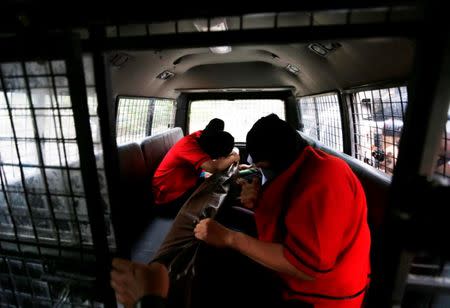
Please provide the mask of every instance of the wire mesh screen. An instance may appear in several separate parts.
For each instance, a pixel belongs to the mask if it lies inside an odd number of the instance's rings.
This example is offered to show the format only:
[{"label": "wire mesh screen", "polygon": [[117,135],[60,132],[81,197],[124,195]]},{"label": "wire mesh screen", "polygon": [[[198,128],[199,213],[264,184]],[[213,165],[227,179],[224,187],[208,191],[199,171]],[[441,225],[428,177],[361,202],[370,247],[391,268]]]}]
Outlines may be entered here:
[{"label": "wire mesh screen", "polygon": [[151,107],[151,99],[145,98],[138,99],[136,98],[120,98],[119,103],[117,117],[117,143],[120,144],[141,139],[146,136],[146,129]]},{"label": "wire mesh screen", "polygon": [[221,118],[225,123],[225,130],[232,134],[236,142],[246,142],[246,135],[256,121],[262,117],[273,113],[278,115],[281,119],[285,120],[285,109],[283,100],[269,99],[265,100],[257,99],[247,99],[243,100],[204,100],[192,101],[190,105],[189,116],[189,131],[190,133],[203,129],[209,122],[212,118]]},{"label": "wire mesh screen", "polygon": [[[48,265],[40,260],[27,259],[10,257],[0,257],[0,307],[98,307],[102,307],[102,304],[95,302],[79,293],[70,292],[67,284],[60,280],[50,279],[47,274],[49,270]],[[89,294],[89,290],[85,290],[85,294]]]},{"label": "wire mesh screen", "polygon": [[302,131],[309,136],[320,141],[327,146],[339,151],[343,152],[343,142],[341,116],[337,94],[330,93],[316,96],[303,97],[298,100],[299,107],[301,111],[301,122],[303,125]]},{"label": "wire mesh screen", "polygon": [[313,138],[318,140],[319,136],[319,126],[317,120],[318,119],[317,114],[317,110],[315,100],[313,97],[303,97],[298,101],[301,112],[302,131],[307,135]]},{"label": "wire mesh screen", "polygon": [[450,180],[450,108],[449,108],[447,116],[446,126],[443,132],[438,152],[438,156],[436,164],[435,173],[446,177]]},{"label": "wire mesh screen", "polygon": [[[88,217],[87,205],[80,165],[76,131],[65,61],[56,60],[52,61],[0,63],[0,280],[0,305],[9,307],[52,306],[63,298],[65,303],[91,306],[91,302],[72,295],[65,296],[62,292],[68,292],[67,281],[83,280],[75,276],[95,261],[91,228],[91,223]],[[108,230],[108,241],[111,247],[115,246],[110,220],[106,179],[104,174],[101,142],[98,123],[96,94],[94,90],[92,61],[90,57],[85,57],[84,61],[91,127],[96,157],[103,204],[97,206],[103,206]],[[53,276],[47,266],[56,262],[65,262],[71,279],[60,279],[61,273]],[[45,264],[44,260],[58,260]]]},{"label": "wire mesh screen", "polygon": [[356,158],[392,176],[397,161],[398,153],[398,147],[403,126],[403,121],[408,101],[407,88],[404,86],[390,88],[361,91],[354,94],[353,99],[352,109],[354,125],[354,142]]},{"label": "wire mesh screen", "polygon": [[175,120],[176,104],[175,100],[159,99],[154,99],[154,109],[152,122],[151,133],[152,135],[158,133],[162,132],[171,128],[174,127]]},{"label": "wire mesh screen", "polygon": [[119,99],[117,118],[117,124],[116,128],[117,132],[117,143],[120,144],[133,141],[137,141],[147,136],[161,132],[174,127],[175,119],[176,104],[175,100],[150,98],[125,97]]}]

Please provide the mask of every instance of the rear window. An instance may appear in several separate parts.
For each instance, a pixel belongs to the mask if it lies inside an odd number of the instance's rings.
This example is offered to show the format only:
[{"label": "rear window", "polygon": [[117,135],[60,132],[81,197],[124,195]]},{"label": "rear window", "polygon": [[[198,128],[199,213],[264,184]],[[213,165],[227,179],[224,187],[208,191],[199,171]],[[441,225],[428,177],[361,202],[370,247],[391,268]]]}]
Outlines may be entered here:
[{"label": "rear window", "polygon": [[341,118],[341,113],[337,94],[333,93],[329,93],[321,95],[302,97],[297,100],[301,115],[302,131],[307,135],[312,138],[320,141],[327,146],[343,153],[342,121]]},{"label": "rear window", "polygon": [[175,100],[154,98],[132,97],[119,97],[116,129],[117,141],[118,144],[122,144],[127,142],[138,141],[145,137],[167,130],[174,127],[175,119],[176,104]]},{"label": "rear window", "polygon": [[256,121],[262,117],[273,113],[277,115],[285,121],[285,112],[284,101],[275,99],[245,99],[243,100],[202,100],[192,101],[190,105],[189,116],[189,133],[201,130],[206,126],[211,119],[216,118],[222,119],[225,123],[225,130],[232,134],[236,142],[245,142],[247,133]]},{"label": "rear window", "polygon": [[407,89],[405,85],[401,87],[397,87],[360,91],[353,94],[352,112],[354,127],[354,132],[353,136],[355,157],[360,160],[390,175],[392,175],[397,162],[399,144],[403,127],[403,121],[405,114],[408,101]]}]

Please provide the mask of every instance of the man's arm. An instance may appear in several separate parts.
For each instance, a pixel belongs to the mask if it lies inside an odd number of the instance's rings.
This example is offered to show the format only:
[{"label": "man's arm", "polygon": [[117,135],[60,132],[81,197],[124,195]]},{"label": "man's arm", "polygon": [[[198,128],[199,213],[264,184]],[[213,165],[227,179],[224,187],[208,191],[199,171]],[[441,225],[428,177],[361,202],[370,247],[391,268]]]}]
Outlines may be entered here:
[{"label": "man's arm", "polygon": [[281,244],[277,243],[264,242],[240,232],[232,231],[232,234],[229,247],[238,251],[264,266],[269,268],[275,271],[291,275],[304,280],[312,280],[312,278],[295,268],[285,257],[283,253],[283,247]]},{"label": "man's arm", "polygon": [[213,173],[225,170],[235,162],[239,162],[240,156],[239,158],[239,154],[232,152],[231,154],[226,157],[221,158],[214,160],[209,160],[205,162],[201,165],[201,168],[208,172]]},{"label": "man's arm", "polygon": [[311,280],[314,279],[300,271],[289,262],[284,255],[282,245],[278,243],[273,243],[261,241],[242,233],[231,230],[210,219],[204,219],[197,225],[194,231],[196,238],[214,246],[234,249],[266,267],[278,272],[288,274],[303,280]]},{"label": "man's arm", "polygon": [[111,285],[115,292],[117,300],[126,307],[135,307],[136,303],[141,300],[141,307],[164,307],[165,299],[168,295],[169,287],[169,277],[167,268],[162,264],[154,262],[149,264],[142,264],[123,259],[116,258],[112,260]]}]

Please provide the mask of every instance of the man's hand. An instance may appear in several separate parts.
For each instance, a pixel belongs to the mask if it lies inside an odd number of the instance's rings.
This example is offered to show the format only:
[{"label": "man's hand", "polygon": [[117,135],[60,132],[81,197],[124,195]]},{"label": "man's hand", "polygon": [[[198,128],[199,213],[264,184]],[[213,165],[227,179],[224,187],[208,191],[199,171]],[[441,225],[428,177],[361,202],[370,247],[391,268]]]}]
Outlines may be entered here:
[{"label": "man's hand", "polygon": [[246,164],[240,164],[239,166],[239,170],[246,170],[254,167],[254,165],[250,164],[252,165]]},{"label": "man's hand", "polygon": [[241,178],[237,180],[237,183],[241,185],[242,188],[240,196],[241,202],[244,206],[245,207],[249,209],[254,209],[259,198],[260,193],[261,189],[261,180],[258,176],[253,177],[253,178],[251,183],[249,183],[245,180]]},{"label": "man's hand", "polygon": [[196,238],[205,242],[208,244],[218,247],[229,247],[231,244],[233,235],[233,231],[223,226],[214,220],[208,218],[200,221],[196,226],[194,230],[194,234]]},{"label": "man's hand", "polygon": [[237,153],[233,151],[232,151],[229,156],[230,157],[232,158],[233,162],[239,162],[240,160],[240,155]]},{"label": "man's hand", "polygon": [[167,268],[163,265],[159,263],[144,264],[133,262],[123,259],[115,258],[112,262],[113,268],[111,272],[111,287],[115,290],[117,301],[125,305],[125,307],[133,307],[140,299],[146,295],[153,295],[165,298],[167,297],[169,288],[169,278]]},{"label": "man's hand", "polygon": [[225,170],[230,167],[233,163],[238,162],[239,162],[240,158],[239,154],[235,153],[236,152],[232,152],[227,156],[212,160],[209,160],[203,163],[200,167],[206,171],[212,173]]}]

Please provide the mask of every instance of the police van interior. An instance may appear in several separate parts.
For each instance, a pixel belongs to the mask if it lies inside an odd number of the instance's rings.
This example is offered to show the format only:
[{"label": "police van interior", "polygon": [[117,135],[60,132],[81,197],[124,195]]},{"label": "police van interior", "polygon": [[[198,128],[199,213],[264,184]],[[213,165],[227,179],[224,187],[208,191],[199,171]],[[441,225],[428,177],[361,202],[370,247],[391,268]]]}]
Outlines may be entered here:
[{"label": "police van interior", "polygon": [[[109,282],[111,259],[116,256],[147,263],[161,244],[153,242],[151,235],[169,230],[173,221],[153,219],[152,212],[151,177],[165,154],[182,137],[202,128],[213,118],[222,118],[240,151],[241,162],[246,164],[245,134],[260,117],[273,113],[290,123],[311,146],[345,160],[360,180],[366,194],[371,235],[371,281],[366,292],[364,307],[450,307],[450,272],[448,236],[448,214],[450,175],[450,29],[447,17],[437,1],[367,1],[276,3],[259,4],[250,8],[224,3],[218,5],[159,4],[150,10],[141,4],[96,7],[90,3],[71,1],[64,3],[21,1],[7,1],[1,4],[0,21],[0,307],[115,307],[117,303]],[[251,221],[252,213],[239,214],[241,219]]]}]

